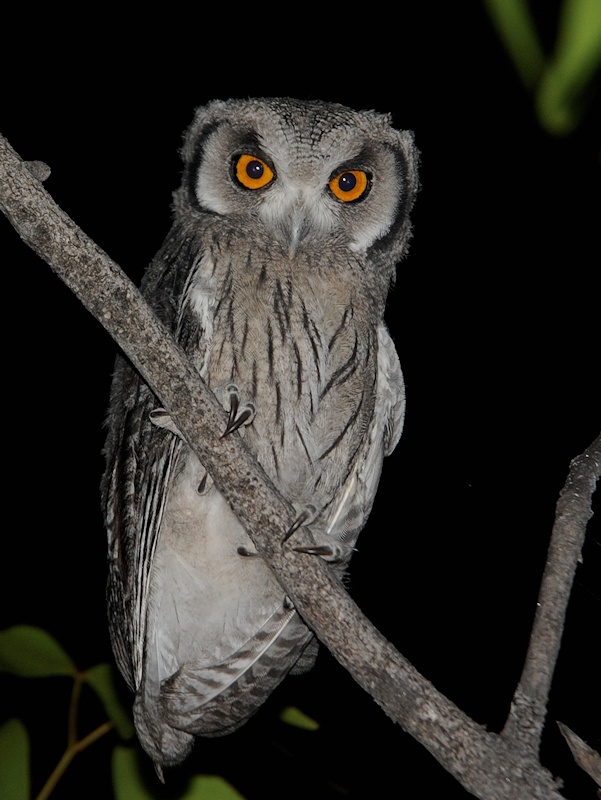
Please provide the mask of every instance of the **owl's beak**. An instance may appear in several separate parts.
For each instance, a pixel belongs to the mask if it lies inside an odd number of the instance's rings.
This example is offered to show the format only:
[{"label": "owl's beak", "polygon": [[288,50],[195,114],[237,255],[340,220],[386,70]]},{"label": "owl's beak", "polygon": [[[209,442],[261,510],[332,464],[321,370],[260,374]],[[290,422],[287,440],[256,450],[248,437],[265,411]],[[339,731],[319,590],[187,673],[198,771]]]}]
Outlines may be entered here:
[{"label": "owl's beak", "polygon": [[309,207],[303,203],[294,206],[287,220],[284,222],[285,244],[288,248],[288,253],[290,258],[294,257],[299,247],[306,243],[310,239],[314,238],[317,232],[314,218]]},{"label": "owl's beak", "polygon": [[288,252],[290,257],[294,256],[299,245],[306,236],[306,216],[303,208],[297,206],[294,210],[289,221],[288,236]]},{"label": "owl's beak", "polygon": [[295,199],[297,200],[286,207],[272,208],[269,216],[266,220],[290,258],[294,257],[300,247],[307,243],[310,239],[314,239],[319,233],[319,226],[312,211],[310,204],[303,199]]}]

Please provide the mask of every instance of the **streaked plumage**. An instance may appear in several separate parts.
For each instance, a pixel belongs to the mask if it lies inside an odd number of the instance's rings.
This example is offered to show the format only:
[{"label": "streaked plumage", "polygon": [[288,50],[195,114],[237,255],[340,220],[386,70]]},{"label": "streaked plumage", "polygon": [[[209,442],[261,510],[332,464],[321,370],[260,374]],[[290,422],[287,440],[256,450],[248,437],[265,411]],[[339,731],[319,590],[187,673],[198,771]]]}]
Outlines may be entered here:
[{"label": "streaked plumage", "polygon": [[[397,355],[382,318],[396,263],[406,251],[410,233],[409,214],[416,189],[416,155],[410,133],[393,130],[388,116],[317,102],[274,99],[216,102],[198,110],[183,146],[184,172],[181,188],[175,193],[173,228],[144,276],[142,291],[227,409],[233,394],[250,416],[241,430],[246,442],[282,493],[300,510],[312,509],[309,529],[317,547],[342,575],[373,503],[383,459],[396,446],[403,424],[404,388]],[[260,557],[252,557],[253,544],[153,394],[124,360],[118,359],[110,403],[103,496],[109,539],[109,618],[116,661],[135,695],[134,716],[141,743],[159,768],[180,762],[189,752],[195,735],[218,736],[236,729],[249,718],[288,672],[310,667],[316,651],[315,640]]]}]

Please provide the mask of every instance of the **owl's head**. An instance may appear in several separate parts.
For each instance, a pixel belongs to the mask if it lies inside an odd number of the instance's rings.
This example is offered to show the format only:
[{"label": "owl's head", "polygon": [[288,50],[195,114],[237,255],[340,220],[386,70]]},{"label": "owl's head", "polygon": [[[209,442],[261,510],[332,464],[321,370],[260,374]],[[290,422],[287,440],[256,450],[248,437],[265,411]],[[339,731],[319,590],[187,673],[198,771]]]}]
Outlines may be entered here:
[{"label": "owl's head", "polygon": [[292,255],[301,248],[347,247],[356,254],[368,254],[377,260],[396,261],[404,253],[410,232],[409,214],[417,188],[417,155],[411,132],[392,129],[390,116],[370,111],[358,112],[337,104],[283,98],[217,101],[199,109],[185,136],[183,149],[184,171],[182,185],[175,196],[175,215],[198,212],[221,216],[236,225],[253,226],[254,236],[271,237]]}]

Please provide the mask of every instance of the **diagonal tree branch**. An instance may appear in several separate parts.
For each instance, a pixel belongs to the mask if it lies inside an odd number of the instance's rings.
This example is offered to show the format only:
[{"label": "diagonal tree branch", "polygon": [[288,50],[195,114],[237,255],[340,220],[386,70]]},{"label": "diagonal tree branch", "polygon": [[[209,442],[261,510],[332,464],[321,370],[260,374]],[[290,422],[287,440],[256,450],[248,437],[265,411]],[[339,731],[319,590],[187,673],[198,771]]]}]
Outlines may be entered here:
[{"label": "diagonal tree branch", "polygon": [[[387,641],[361,613],[342,586],[319,559],[281,547],[282,535],[294,517],[294,510],[277,491],[236,434],[221,440],[218,435],[225,427],[225,413],[171,337],[118,266],[62,212],[4,138],[0,137],[0,206],[23,240],[45,260],[114,338],[163,403],[215,481],[308,625],[384,711],[422,744],[468,790],[483,800],[561,800],[550,772],[542,768],[531,748],[484,730],[432,686]],[[42,176],[43,171],[36,167],[35,174]]]},{"label": "diagonal tree branch", "polygon": [[592,496],[601,471],[601,435],[583,453],[572,460],[568,476],[557,503],[555,520],[540,590],[532,632],[522,674],[514,695],[509,716],[502,734],[513,741],[520,740],[527,749],[537,754],[544,724],[549,693],[562,638],[567,608],[577,565],[584,542],[587,523],[592,515]]}]

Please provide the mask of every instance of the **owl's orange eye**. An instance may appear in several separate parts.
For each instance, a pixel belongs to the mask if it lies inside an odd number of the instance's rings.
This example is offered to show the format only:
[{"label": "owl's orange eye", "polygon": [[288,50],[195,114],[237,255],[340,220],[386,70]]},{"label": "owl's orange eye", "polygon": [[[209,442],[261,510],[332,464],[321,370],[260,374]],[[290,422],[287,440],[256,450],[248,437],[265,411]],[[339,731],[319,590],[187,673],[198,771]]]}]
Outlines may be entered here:
[{"label": "owl's orange eye", "polygon": [[235,163],[235,175],[240,184],[246,188],[251,189],[260,189],[272,182],[275,177],[275,173],[266,162],[256,156],[248,154],[241,154]]},{"label": "owl's orange eye", "polygon": [[336,198],[344,202],[352,202],[360,199],[365,195],[369,187],[369,178],[366,172],[362,170],[349,170],[340,173],[330,180],[329,184],[329,188]]}]

